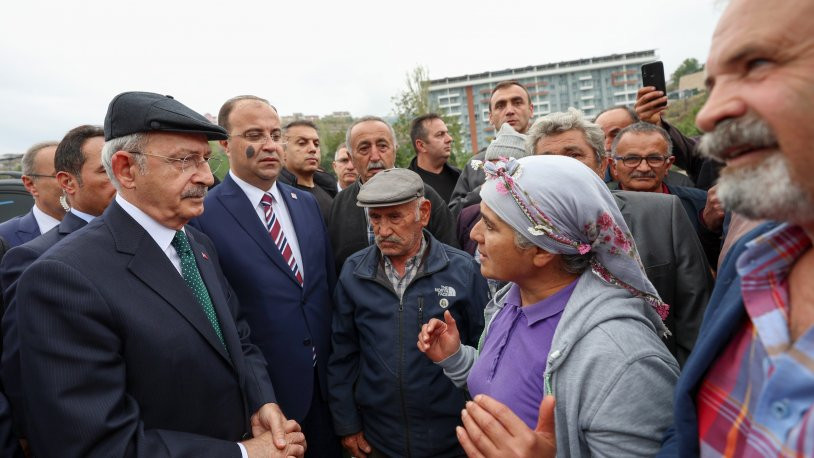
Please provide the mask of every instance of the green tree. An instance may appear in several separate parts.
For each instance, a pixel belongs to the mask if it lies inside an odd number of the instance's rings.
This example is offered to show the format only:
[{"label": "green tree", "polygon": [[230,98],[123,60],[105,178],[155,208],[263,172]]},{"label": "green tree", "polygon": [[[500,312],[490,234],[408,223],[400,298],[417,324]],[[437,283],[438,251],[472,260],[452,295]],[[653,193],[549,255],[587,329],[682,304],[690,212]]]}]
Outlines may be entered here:
[{"label": "green tree", "polygon": [[344,142],[347,129],[354,120],[349,116],[340,116],[328,115],[320,118],[316,123],[319,130],[321,158],[320,167],[324,170],[333,174],[332,164],[337,147]]},{"label": "green tree", "polygon": [[672,101],[668,109],[665,113],[665,119],[672,125],[685,135],[691,137],[698,136],[702,133],[694,123],[698,113],[705,103],[708,97],[708,92],[703,92],[699,94],[687,99]]},{"label": "green tree", "polygon": [[406,167],[415,155],[410,139],[410,129],[413,118],[433,112],[438,113],[443,119],[453,140],[450,160],[451,164],[460,165],[459,160],[465,162],[467,158],[462,140],[462,128],[457,117],[448,116],[444,113],[439,112],[439,107],[429,98],[429,72],[427,68],[419,65],[406,74],[406,89],[391,99],[393,103],[393,113],[396,119],[393,124],[399,146],[397,150],[396,166]]},{"label": "green tree", "polygon": [[678,87],[679,81],[682,76],[698,72],[703,70],[704,66],[695,58],[688,58],[683,61],[673,73],[671,77],[670,84],[672,90],[676,90]]}]

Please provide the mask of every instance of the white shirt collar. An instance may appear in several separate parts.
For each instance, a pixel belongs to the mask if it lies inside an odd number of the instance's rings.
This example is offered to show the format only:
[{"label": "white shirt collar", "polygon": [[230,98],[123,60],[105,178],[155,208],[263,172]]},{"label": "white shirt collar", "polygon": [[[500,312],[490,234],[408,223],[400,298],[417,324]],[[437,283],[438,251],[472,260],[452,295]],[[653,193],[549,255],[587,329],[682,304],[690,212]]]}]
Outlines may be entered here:
[{"label": "white shirt collar", "polygon": [[247,196],[252,204],[253,207],[258,207],[261,203],[263,195],[267,192],[272,195],[276,203],[282,203],[281,196],[275,179],[268,191],[265,191],[241,179],[234,174],[233,174],[230,169],[229,174],[235,182]]},{"label": "white shirt collar", "polygon": [[72,208],[68,211],[86,222],[90,222],[95,218],[94,216],[80,211],[74,208]]},{"label": "white shirt collar", "polygon": [[162,251],[167,251],[175,235],[176,230],[165,226],[161,224],[117,193],[114,200],[121,206],[123,210],[131,216],[156,242]]},{"label": "white shirt collar", "polygon": [[44,234],[50,230],[58,225],[60,221],[45,213],[35,204],[32,208],[32,212],[41,234]]}]

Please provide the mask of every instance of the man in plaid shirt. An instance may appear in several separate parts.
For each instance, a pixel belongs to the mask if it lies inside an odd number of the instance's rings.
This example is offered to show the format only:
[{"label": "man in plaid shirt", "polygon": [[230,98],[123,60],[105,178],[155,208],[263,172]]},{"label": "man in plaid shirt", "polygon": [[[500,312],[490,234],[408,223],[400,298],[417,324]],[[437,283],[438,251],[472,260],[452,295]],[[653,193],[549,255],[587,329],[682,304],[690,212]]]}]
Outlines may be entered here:
[{"label": "man in plaid shirt", "polygon": [[707,132],[700,147],[707,156],[726,163],[719,182],[718,195],[726,208],[752,218],[779,221],[756,228],[739,242],[725,260],[694,350],[676,387],[675,423],[664,444],[661,456],[814,456],[814,249],[814,182],[809,175],[814,153],[814,54],[814,2],[805,1],[776,4],[759,0],[733,0],[716,28],[706,69],[709,99],[697,118],[697,125]]}]

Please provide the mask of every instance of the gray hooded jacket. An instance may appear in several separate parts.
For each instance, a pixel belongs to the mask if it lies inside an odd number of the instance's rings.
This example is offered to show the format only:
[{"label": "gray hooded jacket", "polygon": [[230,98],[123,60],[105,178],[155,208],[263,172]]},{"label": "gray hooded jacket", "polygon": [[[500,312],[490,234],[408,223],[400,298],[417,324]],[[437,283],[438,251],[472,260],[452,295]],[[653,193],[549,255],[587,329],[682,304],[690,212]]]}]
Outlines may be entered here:
[{"label": "gray hooded jacket", "polygon": [[[664,328],[658,315],[645,301],[631,296],[626,290],[606,284],[589,270],[582,274],[575,289],[567,303],[554,335],[545,373],[539,375],[547,393],[556,397],[555,420],[558,457],[592,456],[654,456],[659,449],[663,433],[672,422],[673,392],[679,373],[679,366],[658,336]],[[438,363],[457,386],[465,386],[467,376],[477,356],[476,348],[462,345],[457,353]],[[483,336],[487,335],[492,320],[502,307],[509,284],[496,294],[485,310],[486,326]]]}]

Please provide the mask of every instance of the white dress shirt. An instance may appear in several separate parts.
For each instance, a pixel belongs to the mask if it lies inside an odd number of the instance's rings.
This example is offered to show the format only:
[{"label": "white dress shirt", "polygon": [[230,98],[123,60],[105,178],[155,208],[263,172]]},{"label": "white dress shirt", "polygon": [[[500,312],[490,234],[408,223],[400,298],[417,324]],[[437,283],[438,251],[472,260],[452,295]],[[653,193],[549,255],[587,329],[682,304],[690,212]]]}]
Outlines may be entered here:
[{"label": "white dress shirt", "polygon": [[175,235],[176,230],[163,225],[134,205],[129,202],[117,193],[115,199],[125,212],[129,215],[152,237],[159,247],[165,254],[178,272],[182,274],[180,257],[171,243]]},{"label": "white dress shirt", "polygon": [[75,209],[76,208],[72,208],[68,211],[71,213],[85,221],[87,223],[91,222],[95,217],[94,216],[80,211]]},{"label": "white dress shirt", "polygon": [[241,189],[248,198],[264,228],[266,227],[265,213],[261,202],[263,195],[267,192],[272,195],[273,199],[272,208],[276,217],[280,222],[286,238],[299,268],[300,274],[304,277],[304,267],[297,236],[290,214],[283,200],[279,189],[276,180],[268,191],[264,191],[248,183],[234,175],[229,170],[229,175]]},{"label": "white dress shirt", "polygon": [[60,221],[45,213],[37,207],[36,203],[32,208],[32,212],[39,229],[40,234],[44,234],[50,230],[58,225]]}]

